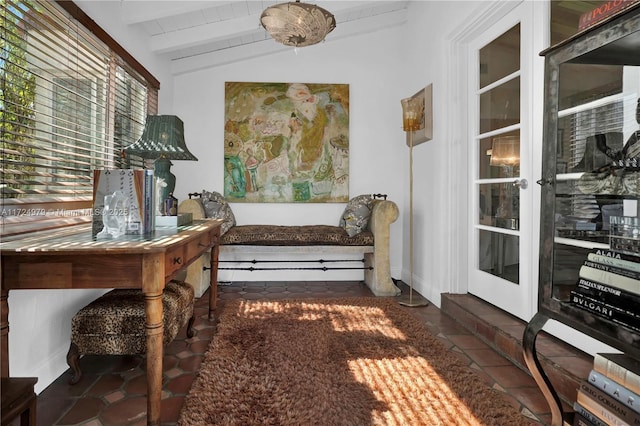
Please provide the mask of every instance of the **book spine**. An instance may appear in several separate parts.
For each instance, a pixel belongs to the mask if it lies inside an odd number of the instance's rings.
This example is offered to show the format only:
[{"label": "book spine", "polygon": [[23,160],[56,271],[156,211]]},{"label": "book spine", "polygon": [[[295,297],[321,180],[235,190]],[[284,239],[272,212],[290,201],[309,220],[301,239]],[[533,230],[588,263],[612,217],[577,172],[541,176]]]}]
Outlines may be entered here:
[{"label": "book spine", "polygon": [[590,383],[607,394],[619,401],[637,413],[640,411],[640,396],[634,392],[615,381],[592,369],[587,379]]},{"label": "book spine", "polygon": [[640,318],[632,316],[617,308],[579,293],[574,290],[571,290],[571,303],[583,309],[616,323],[640,332]]},{"label": "book spine", "polygon": [[597,353],[594,357],[594,364],[593,368],[594,370],[619,383],[634,393],[640,394],[640,374],[630,370],[605,357],[605,355]]},{"label": "book spine", "polygon": [[581,405],[576,401],[573,405],[576,414],[578,414],[582,416],[588,421],[595,426],[608,426],[606,422],[603,422],[600,418],[596,416]]},{"label": "book spine", "polygon": [[640,263],[620,258],[612,257],[607,256],[594,253],[589,253],[587,257],[589,261],[596,262],[602,264],[625,269],[631,271],[638,273],[640,273]]},{"label": "book spine", "polygon": [[103,176],[103,170],[93,170],[93,197],[92,208],[92,235],[94,236],[101,232],[103,228],[103,219],[102,219],[104,207],[104,200],[102,196],[101,198],[102,193],[98,189],[103,185],[100,181]]},{"label": "book spine", "polygon": [[611,274],[621,275],[624,277],[632,278],[636,281],[640,277],[640,273],[628,270],[629,269],[620,268],[616,266],[607,265],[597,262],[593,262],[589,260],[585,260],[583,264],[591,268],[598,269],[605,271],[613,273]]},{"label": "book spine", "polygon": [[154,183],[155,178],[154,177],[153,170],[144,170],[144,189],[143,198],[144,202],[143,211],[143,232],[147,234],[151,233],[155,227],[155,211],[154,196],[155,192]]},{"label": "book spine", "polygon": [[609,286],[591,281],[580,277],[576,286],[576,290],[580,293],[619,307],[637,314],[640,310],[640,295],[636,295],[632,293]]},{"label": "book spine", "polygon": [[617,416],[622,421],[631,425],[640,425],[640,415],[616,399],[612,397],[596,387],[586,380],[581,383],[580,391],[584,393]]},{"label": "book spine", "polygon": [[640,295],[640,281],[635,279],[619,275],[606,271],[582,265],[579,272],[579,277],[615,287],[635,294]]},{"label": "book spine", "polygon": [[618,252],[611,250],[599,249],[595,249],[592,253],[596,255],[603,256],[614,259],[626,260],[635,263],[640,263],[640,256],[629,254]]},{"label": "book spine", "polygon": [[142,208],[144,184],[142,175],[140,170],[126,169],[119,170],[122,178],[118,190],[122,192],[128,199],[128,212],[125,235],[138,235],[142,234]]},{"label": "book spine", "polygon": [[619,275],[637,280],[640,278],[640,273],[621,268],[618,267],[591,261],[586,259],[583,264],[586,266],[596,269],[598,269]]},{"label": "book spine", "polygon": [[606,424],[614,426],[631,426],[621,419],[609,409],[596,401],[583,391],[582,387],[578,390],[577,397],[577,403],[583,407]]},{"label": "book spine", "polygon": [[594,423],[590,421],[580,414],[581,413],[574,412],[573,422],[573,426],[594,426]]},{"label": "book spine", "polygon": [[610,303],[605,300],[587,294],[580,291],[580,287],[578,287],[572,291],[582,297],[587,301],[599,304],[601,307],[606,308],[611,312],[607,312],[607,314],[612,317],[618,317],[618,319],[629,319],[629,324],[640,327],[640,312],[637,311],[635,304],[631,303],[631,308],[629,309],[619,304],[614,304]]}]

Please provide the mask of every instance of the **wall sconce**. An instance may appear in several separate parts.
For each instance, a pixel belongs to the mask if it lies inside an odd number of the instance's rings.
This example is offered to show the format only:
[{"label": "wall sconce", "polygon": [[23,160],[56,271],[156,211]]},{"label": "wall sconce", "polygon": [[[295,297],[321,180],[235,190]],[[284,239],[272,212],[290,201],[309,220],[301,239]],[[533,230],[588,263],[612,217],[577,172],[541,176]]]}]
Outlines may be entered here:
[{"label": "wall sconce", "polygon": [[148,115],[142,135],[139,140],[125,149],[126,153],[140,156],[145,159],[155,159],[154,166],[154,173],[159,192],[156,209],[158,215],[162,214],[165,200],[172,196],[175,188],[175,176],[170,172],[171,160],[198,160],[187,148],[184,137],[184,127],[183,122],[179,117],[172,115]]}]

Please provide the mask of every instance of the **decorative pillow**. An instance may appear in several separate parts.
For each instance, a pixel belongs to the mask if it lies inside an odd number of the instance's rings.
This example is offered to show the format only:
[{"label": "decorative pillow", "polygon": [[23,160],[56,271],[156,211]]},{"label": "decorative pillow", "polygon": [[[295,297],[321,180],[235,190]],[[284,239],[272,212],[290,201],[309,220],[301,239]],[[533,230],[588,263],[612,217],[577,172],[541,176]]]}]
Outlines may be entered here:
[{"label": "decorative pillow", "polygon": [[350,238],[352,237],[367,229],[367,228],[373,205],[373,197],[369,194],[364,195],[360,195],[353,198],[349,201],[341,217],[339,226],[345,229]]},{"label": "decorative pillow", "polygon": [[205,212],[205,217],[212,218],[222,219],[223,223],[221,227],[221,235],[227,232],[230,228],[236,224],[235,217],[228,203],[220,193],[213,191],[212,192],[206,191],[202,191],[201,199]]}]

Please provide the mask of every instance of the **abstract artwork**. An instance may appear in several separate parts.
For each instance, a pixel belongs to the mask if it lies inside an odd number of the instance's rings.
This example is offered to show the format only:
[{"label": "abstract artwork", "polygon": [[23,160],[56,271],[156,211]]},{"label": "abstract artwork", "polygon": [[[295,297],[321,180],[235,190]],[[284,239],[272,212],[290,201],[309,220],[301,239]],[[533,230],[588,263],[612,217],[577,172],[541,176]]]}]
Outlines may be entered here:
[{"label": "abstract artwork", "polygon": [[225,87],[224,181],[224,196],[230,202],[340,203],[349,201],[349,84],[226,82]]}]

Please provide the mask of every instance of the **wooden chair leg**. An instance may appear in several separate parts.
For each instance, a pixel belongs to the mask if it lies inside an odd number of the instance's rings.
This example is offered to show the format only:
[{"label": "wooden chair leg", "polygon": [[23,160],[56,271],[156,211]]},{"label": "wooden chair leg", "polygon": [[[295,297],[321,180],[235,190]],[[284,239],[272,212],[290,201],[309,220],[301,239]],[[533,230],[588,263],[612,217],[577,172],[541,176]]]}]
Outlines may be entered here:
[{"label": "wooden chair leg", "polygon": [[74,385],[80,381],[82,377],[82,372],[80,368],[79,361],[79,348],[75,343],[71,343],[67,356],[67,362],[73,373],[73,377],[69,380],[69,384]]},{"label": "wooden chair leg", "polygon": [[193,325],[194,325],[195,319],[195,315],[196,314],[192,315],[187,324],[187,327],[186,334],[188,338],[192,338],[193,337],[195,333]]}]

